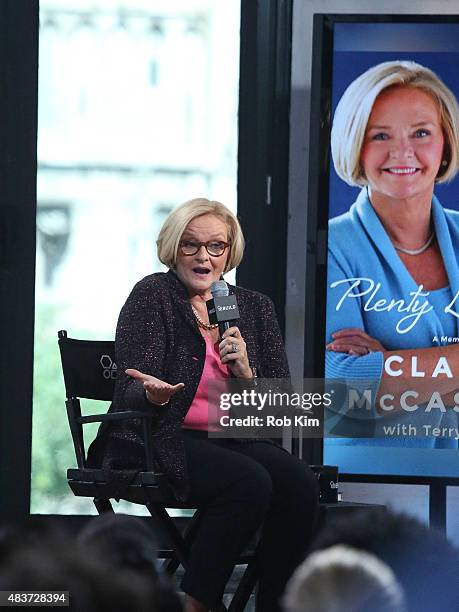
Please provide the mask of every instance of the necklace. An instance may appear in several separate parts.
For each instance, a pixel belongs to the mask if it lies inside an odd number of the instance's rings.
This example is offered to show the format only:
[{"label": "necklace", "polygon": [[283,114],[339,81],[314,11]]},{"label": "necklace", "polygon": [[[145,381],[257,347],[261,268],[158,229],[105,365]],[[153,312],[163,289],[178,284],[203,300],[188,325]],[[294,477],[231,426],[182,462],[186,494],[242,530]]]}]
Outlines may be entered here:
[{"label": "necklace", "polygon": [[426,243],[418,249],[408,249],[397,246],[394,244],[395,249],[403,253],[410,255],[417,255],[422,253],[428,249],[434,238],[434,233],[432,230],[432,232]]},{"label": "necklace", "polygon": [[191,308],[199,326],[204,329],[209,330],[210,330],[214,329],[218,327],[218,323],[212,324],[204,322],[201,318],[196,310],[192,305]]}]

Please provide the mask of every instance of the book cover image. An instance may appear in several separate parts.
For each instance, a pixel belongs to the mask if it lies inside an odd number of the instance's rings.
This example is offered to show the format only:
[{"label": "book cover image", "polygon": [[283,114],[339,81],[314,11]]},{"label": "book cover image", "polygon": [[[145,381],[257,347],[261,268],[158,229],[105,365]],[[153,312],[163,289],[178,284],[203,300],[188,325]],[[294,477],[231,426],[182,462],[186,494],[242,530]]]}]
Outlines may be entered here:
[{"label": "book cover image", "polygon": [[329,185],[329,233],[328,238],[326,379],[341,390],[333,406],[326,415],[325,463],[338,464],[341,472],[459,477],[459,216],[459,176],[454,174],[459,166],[459,112],[456,99],[459,95],[459,23],[335,23],[334,32],[332,88],[332,156]]}]

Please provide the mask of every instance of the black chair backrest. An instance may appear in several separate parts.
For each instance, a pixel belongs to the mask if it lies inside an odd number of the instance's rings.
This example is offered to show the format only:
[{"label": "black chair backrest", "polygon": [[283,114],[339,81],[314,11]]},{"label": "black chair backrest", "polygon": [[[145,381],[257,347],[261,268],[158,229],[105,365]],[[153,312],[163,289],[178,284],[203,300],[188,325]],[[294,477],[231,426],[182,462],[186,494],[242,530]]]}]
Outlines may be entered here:
[{"label": "black chair backrest", "polygon": [[60,351],[66,391],[66,402],[67,414],[76,456],[78,467],[86,469],[86,457],[83,432],[83,425],[90,423],[115,421],[140,418],[142,423],[145,445],[146,465],[149,471],[153,471],[154,463],[150,441],[151,437],[151,420],[154,413],[150,410],[134,410],[110,412],[103,414],[93,414],[82,416],[80,402],[81,398],[87,399],[112,401],[117,373],[115,358],[114,341],[81,340],[68,337],[66,330],[60,330],[58,334]]},{"label": "black chair backrest", "polygon": [[67,398],[83,398],[109,401],[112,399],[117,372],[115,359],[114,341],[79,340],[67,337],[67,332],[63,329],[58,335]]}]

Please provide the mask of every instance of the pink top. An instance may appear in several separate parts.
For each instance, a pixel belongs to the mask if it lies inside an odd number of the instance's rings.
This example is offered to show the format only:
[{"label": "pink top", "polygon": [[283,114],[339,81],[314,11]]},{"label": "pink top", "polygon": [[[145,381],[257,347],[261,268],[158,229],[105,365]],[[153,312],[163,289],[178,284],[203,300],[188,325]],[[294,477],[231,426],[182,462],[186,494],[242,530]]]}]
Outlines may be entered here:
[{"label": "pink top", "polygon": [[204,337],[206,346],[206,353],[204,366],[201,378],[195,395],[192,403],[183,422],[182,427],[186,429],[192,429],[208,431],[217,431],[221,430],[219,424],[219,412],[216,406],[212,406],[209,412],[208,391],[208,381],[229,378],[230,374],[228,367],[221,363],[218,347],[218,342],[214,345],[210,337]]}]

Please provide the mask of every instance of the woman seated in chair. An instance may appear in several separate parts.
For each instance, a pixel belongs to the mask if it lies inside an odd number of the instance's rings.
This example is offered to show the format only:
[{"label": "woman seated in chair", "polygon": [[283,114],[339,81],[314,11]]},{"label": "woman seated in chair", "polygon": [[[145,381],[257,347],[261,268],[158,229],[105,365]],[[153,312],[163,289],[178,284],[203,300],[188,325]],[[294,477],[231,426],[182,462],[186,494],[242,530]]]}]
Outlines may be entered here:
[{"label": "woman seated in chair", "polygon": [[[143,409],[148,406],[155,411],[153,443],[155,457],[177,500],[193,507],[205,508],[190,554],[189,565],[182,582],[188,612],[209,610],[217,604],[239,556],[258,528],[263,525],[258,555],[262,573],[258,594],[258,607],[263,612],[280,611],[279,599],[288,579],[303,557],[314,530],[318,507],[317,482],[308,466],[269,440],[209,438],[209,431],[218,430],[218,422],[213,423],[207,404],[207,384],[210,379],[240,378],[287,378],[289,374],[285,351],[271,300],[264,295],[231,285],[230,292],[236,296],[240,315],[238,325],[227,329],[220,340],[218,326],[209,323],[206,301],[212,297],[210,290],[212,283],[241,262],[245,241],[237,219],[223,204],[205,199],[194,199],[175,209],[165,221],[157,241],[159,259],[170,269],[167,273],[154,273],[137,283],[120,313],[116,336],[118,375],[112,410]],[[90,451],[92,462],[108,468],[141,467],[144,455],[140,423],[114,422],[102,429]]]}]

